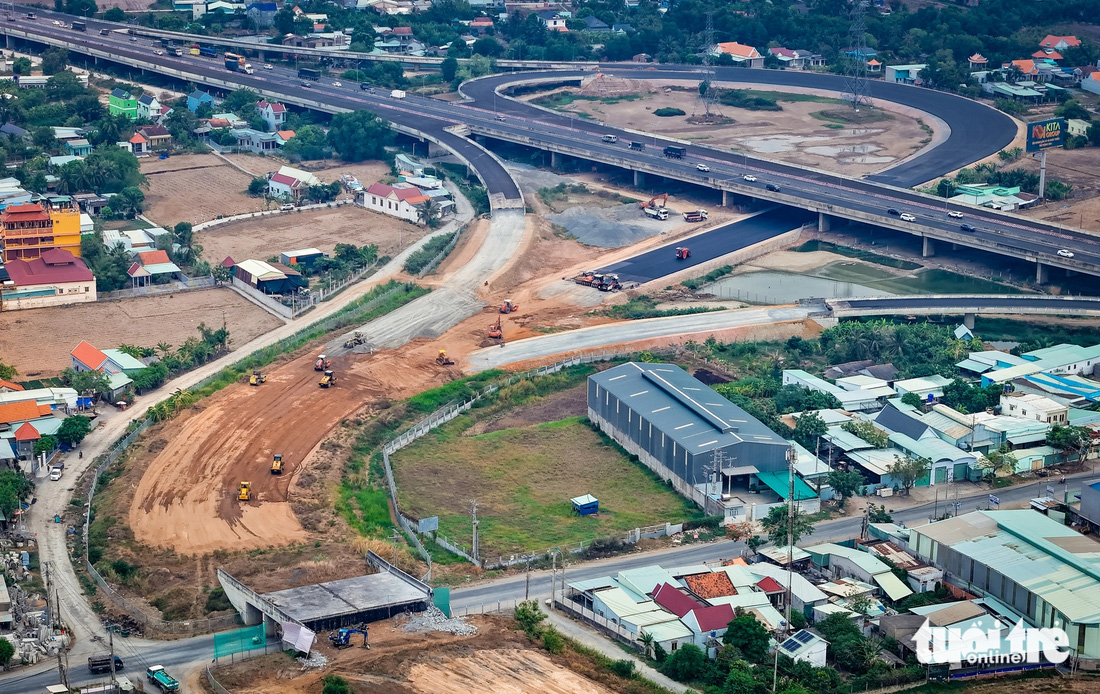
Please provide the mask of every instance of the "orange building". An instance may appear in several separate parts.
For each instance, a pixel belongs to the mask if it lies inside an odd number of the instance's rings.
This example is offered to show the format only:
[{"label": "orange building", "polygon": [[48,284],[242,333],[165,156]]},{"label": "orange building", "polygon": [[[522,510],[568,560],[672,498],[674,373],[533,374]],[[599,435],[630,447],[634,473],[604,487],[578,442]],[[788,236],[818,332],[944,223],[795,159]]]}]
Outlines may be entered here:
[{"label": "orange building", "polygon": [[56,248],[64,249],[79,257],[81,236],[79,212],[67,196],[62,196],[40,203],[31,203],[9,206],[0,213],[0,239],[3,243],[3,256],[5,264],[19,259],[28,261],[40,258],[44,252]]}]

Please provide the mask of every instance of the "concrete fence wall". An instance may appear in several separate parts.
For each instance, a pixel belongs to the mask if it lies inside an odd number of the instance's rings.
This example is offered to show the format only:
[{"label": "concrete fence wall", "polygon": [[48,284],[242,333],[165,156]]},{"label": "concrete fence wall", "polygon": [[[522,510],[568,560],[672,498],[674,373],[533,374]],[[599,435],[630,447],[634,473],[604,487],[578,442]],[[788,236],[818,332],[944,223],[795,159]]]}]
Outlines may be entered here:
[{"label": "concrete fence wall", "polygon": [[295,314],[294,310],[290,307],[265,294],[234,276],[231,279],[231,285],[233,289],[254,303],[258,303],[264,308],[288,320],[293,318]]}]

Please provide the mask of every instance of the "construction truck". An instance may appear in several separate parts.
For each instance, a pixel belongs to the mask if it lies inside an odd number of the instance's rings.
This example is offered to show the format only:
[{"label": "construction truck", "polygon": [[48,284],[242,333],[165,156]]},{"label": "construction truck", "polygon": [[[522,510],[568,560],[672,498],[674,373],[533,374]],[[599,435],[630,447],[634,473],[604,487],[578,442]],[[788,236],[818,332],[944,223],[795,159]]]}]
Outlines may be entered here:
[{"label": "construction truck", "polygon": [[445,366],[453,365],[456,363],[454,361],[447,357],[447,353],[444,349],[440,349],[437,357],[435,361],[438,365]]},{"label": "construction truck", "polygon": [[613,274],[603,274],[597,276],[596,288],[600,291],[616,291],[621,290],[622,286],[617,275]]},{"label": "construction truck", "polygon": [[662,221],[667,220],[669,216],[669,210],[664,207],[647,207],[643,210],[647,216]]},{"label": "construction truck", "polygon": [[249,379],[249,384],[253,386],[257,386],[267,381],[267,375],[258,370],[254,370],[251,375]]},{"label": "construction truck", "polygon": [[273,461],[271,467],[271,474],[276,475],[281,475],[283,470],[283,458],[282,454],[273,454]]},{"label": "construction truck", "polygon": [[698,210],[683,213],[684,220],[687,222],[699,222],[707,220],[709,215],[708,211],[704,209],[696,209]]},{"label": "construction truck", "polygon": [[160,665],[155,665],[148,668],[146,674],[149,681],[163,692],[179,691],[180,687],[179,682],[165,671],[164,667]]},{"label": "construction truck", "polygon": [[506,299],[501,306],[499,310],[500,314],[509,314],[513,312],[518,312],[520,306],[514,302],[510,299]]},{"label": "construction truck", "polygon": [[498,339],[502,338],[502,330],[501,317],[498,315],[496,322],[489,327],[488,334],[489,339]]},{"label": "construction truck", "polygon": [[333,646],[338,649],[342,649],[352,646],[352,636],[355,634],[363,634],[363,640],[362,648],[369,649],[368,636],[368,627],[364,626],[360,628],[342,628],[335,632],[329,633],[329,638]]},{"label": "construction truck", "polygon": [[325,354],[320,354],[316,362],[314,367],[315,371],[324,371],[330,368],[330,362]]},{"label": "construction truck", "polygon": [[241,481],[239,488],[238,499],[241,501],[246,501],[250,500],[251,494],[251,485],[249,481]]},{"label": "construction truck", "polygon": [[344,342],[344,349],[350,349],[362,344],[365,342],[365,338],[360,331],[355,331],[352,337],[348,339]]},{"label": "construction truck", "polygon": [[325,370],[323,375],[319,382],[319,386],[322,388],[328,388],[332,385],[336,383],[336,378],[333,371],[330,369]]},{"label": "construction truck", "polygon": [[690,257],[690,249],[687,247],[676,247],[676,260],[685,260]]},{"label": "construction truck", "polygon": [[666,206],[669,195],[664,193],[653,197],[649,201],[639,203],[639,207],[650,217],[661,220],[668,220],[669,211]]},{"label": "construction truck", "polygon": [[686,148],[681,146],[666,146],[663,151],[664,156],[671,158],[682,159],[686,154]]}]

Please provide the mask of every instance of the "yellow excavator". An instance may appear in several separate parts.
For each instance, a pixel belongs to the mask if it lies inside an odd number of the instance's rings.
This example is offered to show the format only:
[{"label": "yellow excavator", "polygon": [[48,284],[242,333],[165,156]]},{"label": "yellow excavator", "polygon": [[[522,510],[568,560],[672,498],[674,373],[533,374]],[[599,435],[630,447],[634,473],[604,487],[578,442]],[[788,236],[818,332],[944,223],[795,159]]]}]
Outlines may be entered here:
[{"label": "yellow excavator", "polygon": [[238,498],[241,501],[246,501],[250,500],[251,494],[251,483],[248,481],[241,481],[239,489]]},{"label": "yellow excavator", "polygon": [[272,463],[271,468],[271,474],[278,475],[282,475],[283,465],[283,458],[282,454],[274,454]]}]

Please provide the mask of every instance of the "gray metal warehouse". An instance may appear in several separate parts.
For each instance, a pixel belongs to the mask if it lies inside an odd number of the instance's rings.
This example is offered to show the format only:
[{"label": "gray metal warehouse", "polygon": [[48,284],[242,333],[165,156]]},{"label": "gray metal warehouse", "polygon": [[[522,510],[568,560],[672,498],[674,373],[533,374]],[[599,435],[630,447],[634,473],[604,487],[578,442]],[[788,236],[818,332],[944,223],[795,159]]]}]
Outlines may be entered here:
[{"label": "gray metal warehouse", "polygon": [[722,476],[735,479],[759,472],[786,471],[786,456],[791,444],[763,424],[676,365],[631,362],[588,377],[588,416],[600,429],[662,478],[671,482],[675,490],[706,508],[705,494],[696,486],[708,482],[708,473],[718,450]]}]

